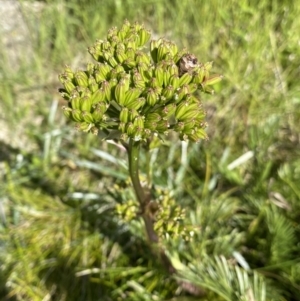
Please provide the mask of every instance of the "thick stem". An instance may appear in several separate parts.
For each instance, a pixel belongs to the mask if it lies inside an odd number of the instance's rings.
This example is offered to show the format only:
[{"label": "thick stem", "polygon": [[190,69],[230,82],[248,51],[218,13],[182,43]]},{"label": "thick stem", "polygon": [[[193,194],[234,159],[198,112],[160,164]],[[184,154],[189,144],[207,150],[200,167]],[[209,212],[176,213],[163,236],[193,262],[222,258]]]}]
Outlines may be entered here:
[{"label": "thick stem", "polygon": [[[158,246],[159,239],[154,229],[154,223],[153,218],[149,210],[148,206],[151,200],[151,193],[147,189],[143,188],[140,182],[139,175],[139,158],[140,142],[130,139],[129,145],[127,149],[128,153],[129,165],[129,171],[131,179],[135,192],[138,201],[140,205],[141,214],[144,221],[147,234],[149,239],[152,244],[156,244],[158,247],[158,252],[161,259],[168,272],[172,274],[176,272],[176,270],[167,256],[165,252],[162,248]],[[188,283],[180,282],[181,285],[185,290],[195,294],[196,287]]]},{"label": "thick stem", "polygon": [[140,205],[140,209],[143,220],[144,220],[145,226],[149,240],[153,243],[158,243],[158,237],[154,230],[153,223],[153,219],[147,207],[151,200],[151,196],[150,193],[146,193],[140,182],[139,175],[139,159],[140,141],[134,141],[130,139],[128,151],[129,167],[129,171],[131,179],[137,199]]}]

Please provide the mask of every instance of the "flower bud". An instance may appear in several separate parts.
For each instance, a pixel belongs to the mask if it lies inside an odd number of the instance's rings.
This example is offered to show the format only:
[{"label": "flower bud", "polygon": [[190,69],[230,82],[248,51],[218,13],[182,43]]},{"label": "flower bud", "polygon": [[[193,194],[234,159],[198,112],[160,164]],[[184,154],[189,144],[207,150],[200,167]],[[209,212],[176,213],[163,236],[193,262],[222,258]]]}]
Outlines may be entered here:
[{"label": "flower bud", "polygon": [[157,53],[157,60],[158,62],[164,60],[167,53],[169,53],[169,50],[165,42],[164,41],[158,46]]},{"label": "flower bud", "polygon": [[134,85],[136,88],[143,89],[145,88],[145,81],[144,81],[142,76],[141,75],[137,70],[135,73],[134,71],[133,77],[132,75]]},{"label": "flower bud", "polygon": [[68,119],[72,119],[72,109],[68,107],[64,106],[62,108],[64,114]]},{"label": "flower bud", "polygon": [[167,87],[163,89],[162,94],[163,98],[164,96],[166,100],[166,102],[172,98],[174,94],[174,87],[172,85],[168,85]]},{"label": "flower bud", "polygon": [[85,97],[81,97],[80,102],[80,107],[81,111],[86,111],[90,112],[90,111],[92,107],[92,102],[90,97],[84,96]]},{"label": "flower bud", "polygon": [[98,89],[98,84],[96,82],[94,77],[89,77],[88,82],[88,86],[89,90],[93,93]]},{"label": "flower bud", "polygon": [[81,115],[81,111],[77,109],[73,109],[71,113],[72,117],[73,120],[77,122],[82,122],[83,120]]},{"label": "flower bud", "polygon": [[129,58],[124,61],[123,62],[123,66],[129,68],[127,69],[131,69],[135,67],[136,65],[136,63],[134,59],[130,58]]},{"label": "flower bud", "polygon": [[156,80],[157,78],[157,82],[159,86],[162,86],[164,82],[164,74],[165,72],[164,67],[162,63],[158,63],[160,64],[157,64],[154,70],[154,73]]},{"label": "flower bud", "polygon": [[192,76],[190,73],[187,72],[183,74],[179,79],[179,86],[182,86],[190,83],[191,82],[193,77]]},{"label": "flower bud", "polygon": [[149,106],[154,106],[158,101],[158,95],[153,88],[149,88],[146,92],[146,101]]},{"label": "flower bud", "polygon": [[128,104],[132,102],[132,101],[137,99],[140,95],[142,91],[140,90],[142,89],[136,88],[131,88],[126,92],[125,97],[124,105],[125,107],[127,103]]},{"label": "flower bud", "polygon": [[130,109],[133,109],[138,110],[145,104],[146,100],[144,97],[140,97],[136,99],[133,99],[130,101],[124,103],[124,106]]},{"label": "flower bud", "polygon": [[128,117],[129,121],[133,121],[138,115],[139,117],[139,112],[138,114],[137,110],[133,109],[129,109],[128,113]]},{"label": "flower bud", "polygon": [[81,114],[83,120],[88,123],[93,123],[94,121],[94,120],[91,113],[86,111],[83,111]]},{"label": "flower bud", "polygon": [[95,123],[97,123],[101,121],[104,114],[103,110],[99,108],[97,108],[93,111],[92,116],[92,117]]},{"label": "flower bud", "polygon": [[83,87],[87,87],[88,85],[88,78],[85,72],[83,71],[77,71],[74,76],[75,80],[77,84],[78,85]]},{"label": "flower bud", "polygon": [[125,80],[121,79],[119,83],[116,85],[115,90],[114,92],[116,101],[122,106],[124,105],[125,99],[125,95],[127,91],[128,90],[126,90],[128,86],[126,85]]},{"label": "flower bud", "polygon": [[158,122],[157,125],[156,130],[161,133],[163,133],[167,131],[168,131],[168,130],[170,126],[169,122],[166,120],[162,120]]},{"label": "flower bud", "polygon": [[107,81],[103,81],[101,87],[101,89],[103,89],[105,96],[105,98],[108,102],[111,101],[111,87],[109,82]]},{"label": "flower bud", "polygon": [[139,31],[138,33],[139,39],[138,43],[139,47],[141,47],[145,45],[149,40],[151,36],[151,32],[147,30],[142,27]]},{"label": "flower bud", "polygon": [[147,114],[145,118],[146,118],[146,121],[153,122],[158,122],[162,120],[162,118],[159,113],[155,112]]},{"label": "flower bud", "polygon": [[158,48],[161,43],[162,40],[160,39],[158,40],[152,40],[150,43],[150,53],[152,58],[155,64],[156,63],[158,62]]},{"label": "flower bud", "polygon": [[101,88],[99,89],[93,93],[90,99],[93,105],[98,103],[101,102],[105,101],[105,93],[103,89]]},{"label": "flower bud", "polygon": [[210,77],[204,80],[206,81],[202,82],[202,85],[205,86],[213,85],[219,82],[223,79],[223,76],[221,75],[214,75]]},{"label": "flower bud", "polygon": [[173,86],[175,91],[179,86],[179,79],[178,75],[175,75],[175,74],[171,76],[169,80],[169,84]]},{"label": "flower bud", "polygon": [[73,83],[69,80],[67,80],[63,82],[64,87],[67,92],[70,93],[71,93],[74,88],[75,90],[75,87]]},{"label": "flower bud", "polygon": [[144,117],[142,116],[137,116],[133,121],[133,125],[138,129],[143,129],[144,127]]},{"label": "flower bud", "polygon": [[129,109],[125,107],[123,108],[122,109],[120,113],[120,117],[119,118],[122,123],[126,124],[129,120]]},{"label": "flower bud", "polygon": [[79,95],[76,97],[72,97],[70,100],[70,104],[72,109],[81,109],[81,99]]},{"label": "flower bud", "polygon": [[128,58],[125,52],[125,50],[116,50],[115,52],[115,56],[120,64],[121,63],[122,63]]},{"label": "flower bud", "polygon": [[126,123],[122,122],[120,122],[118,128],[122,133],[125,133],[126,129]]},{"label": "flower bud", "polygon": [[183,85],[185,86],[180,87],[177,91],[174,97],[174,98],[177,104],[178,103],[183,99],[183,98],[187,96],[189,92],[189,88],[188,85]]}]

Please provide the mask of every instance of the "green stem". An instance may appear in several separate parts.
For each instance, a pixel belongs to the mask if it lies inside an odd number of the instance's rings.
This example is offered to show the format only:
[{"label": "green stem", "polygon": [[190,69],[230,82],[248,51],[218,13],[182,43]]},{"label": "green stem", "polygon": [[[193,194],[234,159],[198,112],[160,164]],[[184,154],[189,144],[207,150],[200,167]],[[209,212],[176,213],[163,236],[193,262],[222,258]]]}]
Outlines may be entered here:
[{"label": "green stem", "polygon": [[129,171],[134,190],[138,201],[140,206],[141,215],[144,221],[147,233],[149,240],[153,243],[158,243],[158,237],[155,231],[154,232],[153,218],[147,208],[151,200],[151,196],[150,192],[145,193],[145,188],[143,188],[140,182],[139,175],[139,161],[140,141],[135,141],[130,139],[128,150],[129,167]]}]

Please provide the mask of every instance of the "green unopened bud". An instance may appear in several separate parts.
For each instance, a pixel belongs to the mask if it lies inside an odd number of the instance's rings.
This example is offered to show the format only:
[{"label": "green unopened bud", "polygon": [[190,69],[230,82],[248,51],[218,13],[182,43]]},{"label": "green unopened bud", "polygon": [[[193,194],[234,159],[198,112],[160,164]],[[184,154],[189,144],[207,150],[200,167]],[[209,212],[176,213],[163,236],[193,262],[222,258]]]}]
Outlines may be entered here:
[{"label": "green unopened bud", "polygon": [[164,73],[166,72],[162,63],[158,63],[160,64],[157,64],[154,70],[154,75],[157,80],[158,85],[161,86],[164,84]]},{"label": "green unopened bud", "polygon": [[202,86],[202,89],[205,93],[213,95],[215,92],[213,88],[209,86]]},{"label": "green unopened bud", "polygon": [[111,87],[109,82],[107,81],[103,81],[101,87],[101,89],[103,89],[105,95],[105,99],[108,101],[111,101]]},{"label": "green unopened bud", "polygon": [[171,42],[168,43],[168,44],[170,52],[172,56],[173,59],[174,57],[178,52],[178,49],[176,44]]},{"label": "green unopened bud", "polygon": [[126,37],[128,30],[127,30],[122,27],[118,32],[118,36],[121,41],[123,41],[127,38]]},{"label": "green unopened bud", "polygon": [[133,101],[137,99],[140,95],[142,91],[140,90],[142,89],[136,88],[131,88],[126,92],[125,96],[125,100],[124,105],[128,104]]},{"label": "green unopened bud", "polygon": [[125,75],[126,73],[123,66],[120,64],[118,64],[114,69],[117,73],[118,74],[118,78],[122,77],[124,73]]},{"label": "green unopened bud", "polygon": [[106,60],[109,64],[110,66],[115,67],[119,64],[118,63],[114,55],[109,52],[104,52],[104,56]]},{"label": "green unopened bud", "polygon": [[169,104],[163,107],[162,110],[162,115],[163,117],[167,117],[167,118],[171,116],[175,113],[176,108],[176,104],[172,103],[170,104]]},{"label": "green unopened bud", "polygon": [[92,127],[94,125],[87,122],[80,122],[82,123],[78,123],[76,126],[77,130],[82,130],[80,131],[88,132]]},{"label": "green unopened bud", "polygon": [[147,30],[142,27],[139,31],[138,33],[139,39],[139,47],[144,46],[149,40],[151,36],[151,32]]},{"label": "green unopened bud", "polygon": [[196,104],[192,104],[188,109],[188,110],[183,113],[180,117],[176,116],[177,118],[183,121],[190,121],[194,119],[195,118],[204,118],[205,115],[201,109],[200,111]]},{"label": "green unopened bud", "polygon": [[169,80],[169,84],[173,86],[175,90],[179,87],[179,79],[178,75],[172,75]]},{"label": "green unopened bud", "polygon": [[198,89],[198,85],[195,83],[190,83],[188,86],[189,94],[191,94],[191,95]]},{"label": "green unopened bud", "polygon": [[84,96],[86,97],[81,97],[80,102],[80,108],[82,111],[86,111],[90,112],[91,108],[92,108],[92,104],[93,104],[90,97]]},{"label": "green unopened bud", "polygon": [[144,127],[144,117],[142,116],[137,116],[133,121],[133,125],[138,129],[143,129]]},{"label": "green unopened bud", "polygon": [[68,79],[72,81],[74,78],[74,73],[69,66],[66,65],[65,68],[64,73],[65,79]]},{"label": "green unopened bud", "polygon": [[130,27],[130,24],[126,19],[122,26],[120,30],[118,32],[118,34],[117,32],[119,38],[123,41],[126,37]]},{"label": "green unopened bud", "polygon": [[124,41],[124,42],[127,46],[127,48],[133,48],[131,49],[136,50],[138,46],[138,42],[139,38],[137,34],[132,34],[134,35],[130,35],[132,36]]},{"label": "green unopened bud", "polygon": [[157,126],[157,122],[147,120],[144,122],[144,126],[146,130],[147,128],[151,133],[151,131],[155,131]]},{"label": "green unopened bud", "polygon": [[87,63],[86,71],[89,78],[90,76],[91,78],[91,74],[92,75],[94,71],[94,66],[96,66],[92,63]]},{"label": "green unopened bud", "polygon": [[97,123],[101,121],[104,114],[103,110],[99,108],[97,108],[93,111],[92,116],[92,117],[95,123]]},{"label": "green unopened bud", "polygon": [[114,36],[112,36],[110,40],[111,47],[113,48],[121,42],[121,39],[116,35]]},{"label": "green unopened bud", "polygon": [[128,58],[128,59],[132,59],[135,60],[135,55],[136,53],[134,49],[130,47],[126,47],[126,54]]},{"label": "green unopened bud", "polygon": [[183,86],[177,90],[177,91],[174,97],[176,103],[179,103],[183,98],[187,96],[189,92],[189,88],[188,85],[185,85]]},{"label": "green unopened bud", "polygon": [[120,113],[120,117],[119,118],[121,122],[125,124],[126,123],[129,121],[129,109],[125,107],[123,108],[122,109]]},{"label": "green unopened bud", "polygon": [[103,79],[106,80],[109,78],[109,74],[112,69],[111,66],[110,67],[107,63],[97,64],[97,69],[100,73]]},{"label": "green unopened bud", "polygon": [[125,133],[126,129],[126,124],[128,123],[120,122],[118,128],[122,133]]},{"label": "green unopened bud", "polygon": [[81,111],[76,109],[73,109],[71,113],[72,119],[77,122],[82,122],[83,120],[81,115]]},{"label": "green unopened bud", "polygon": [[135,87],[140,89],[144,89],[145,87],[145,82],[143,78],[139,72],[137,70],[135,73],[134,71],[133,78],[133,82]]},{"label": "green unopened bud", "polygon": [[188,135],[187,138],[192,141],[197,143],[198,142],[203,139],[206,140],[207,140],[207,136],[206,132],[202,129],[201,128],[196,130],[193,133]]},{"label": "green unopened bud", "polygon": [[111,37],[115,36],[115,34],[116,36],[118,32],[117,27],[114,26],[112,27],[108,30],[107,38],[108,40],[112,38]]},{"label": "green unopened bud", "polygon": [[70,101],[70,106],[71,104],[72,109],[81,109],[81,98],[79,95],[76,97],[72,97]]},{"label": "green unopened bud", "polygon": [[153,106],[157,103],[159,98],[158,99],[158,95],[153,88],[149,88],[146,93],[146,101],[149,106]]},{"label": "green unopened bud", "polygon": [[183,74],[179,79],[179,86],[182,86],[188,84],[192,81],[193,78],[191,74],[187,72]]},{"label": "green unopened bud", "polygon": [[169,122],[166,120],[162,120],[158,122],[157,125],[156,130],[161,133],[167,132],[170,126]]},{"label": "green unopened bud", "polygon": [[175,116],[177,120],[180,120],[182,115],[189,110],[188,109],[188,108],[190,104],[190,102],[186,101],[182,101],[177,107],[176,109]]},{"label": "green unopened bud", "polygon": [[133,124],[134,123],[130,122],[128,124],[127,122],[126,128],[126,132],[128,135],[129,136],[133,136],[135,134],[136,128]]},{"label": "green unopened bud", "polygon": [[205,80],[202,84],[204,86],[208,86],[213,85],[219,82],[223,79],[223,76],[219,75],[214,75],[206,79]]},{"label": "green unopened bud", "polygon": [[62,108],[64,114],[68,119],[72,119],[72,109],[68,107],[64,106]]},{"label": "green unopened bud", "polygon": [[184,122],[184,124],[183,131],[185,132],[190,131],[195,128],[196,123],[195,120],[196,119],[192,119],[186,122]]},{"label": "green unopened bud", "polygon": [[107,104],[104,102],[99,102],[101,103],[97,103],[94,107],[94,111],[98,111],[98,110],[102,112],[102,115],[106,112],[109,106],[109,104]]},{"label": "green unopened bud", "polygon": [[129,121],[133,121],[138,115],[139,117],[139,112],[138,114],[137,110],[133,109],[130,109],[128,113],[128,117]]},{"label": "green unopened bud", "polygon": [[150,63],[150,58],[146,53],[141,51],[137,51],[136,53],[136,57],[135,59],[137,63],[145,63],[147,65],[151,64]]},{"label": "green unopened bud", "polygon": [[97,91],[99,86],[98,85],[96,82],[94,77],[89,77],[88,82],[88,86],[89,90],[93,93]]},{"label": "green unopened bud", "polygon": [[118,103],[122,106],[123,106],[125,101],[125,97],[128,87],[125,83],[125,80],[123,79],[121,79],[119,83],[116,85],[115,90],[115,98]]},{"label": "green unopened bud", "polygon": [[158,47],[157,54],[157,58],[158,62],[164,60],[167,53],[169,53],[169,50],[165,42],[163,41]]},{"label": "green unopened bud", "polygon": [[71,91],[75,89],[75,88],[74,84],[69,80],[67,80],[63,82],[64,87],[67,92],[69,93],[73,92]]},{"label": "green unopened bud", "polygon": [[146,115],[146,121],[153,122],[158,122],[162,120],[162,118],[159,113],[153,112],[154,113],[150,113]]},{"label": "green unopened bud", "polygon": [[93,105],[101,102],[105,101],[105,93],[103,89],[101,88],[99,89],[93,93],[90,100]]},{"label": "green unopened bud", "polygon": [[133,58],[129,58],[124,61],[123,62],[123,66],[128,67],[126,68],[131,69],[135,67],[136,66],[136,62]]},{"label": "green unopened bud", "polygon": [[204,69],[205,69],[209,72],[211,69],[213,65],[213,64],[212,60],[211,62],[208,62],[204,64]]},{"label": "green unopened bud", "polygon": [[94,46],[90,46],[92,47],[88,47],[88,51],[91,55],[96,61],[99,61],[99,53]]},{"label": "green unopened bud", "polygon": [[151,56],[154,62],[157,63],[158,61],[157,52],[158,54],[158,48],[161,43],[162,40],[160,39],[158,40],[152,40],[150,43],[150,50]]},{"label": "green unopened bud", "polygon": [[83,111],[81,114],[83,120],[88,123],[93,123],[94,121],[94,120],[91,113],[86,111]]},{"label": "green unopened bud", "polygon": [[173,97],[174,93],[174,87],[172,85],[168,85],[165,89],[163,89],[162,94],[163,98],[164,96],[167,102],[169,100]]},{"label": "green unopened bud", "polygon": [[116,50],[115,55],[119,63],[122,63],[128,58],[125,52],[125,50]]},{"label": "green unopened bud", "polygon": [[88,85],[88,78],[85,72],[83,71],[77,71],[74,76],[75,80],[77,84],[77,85],[85,87],[89,86]]}]

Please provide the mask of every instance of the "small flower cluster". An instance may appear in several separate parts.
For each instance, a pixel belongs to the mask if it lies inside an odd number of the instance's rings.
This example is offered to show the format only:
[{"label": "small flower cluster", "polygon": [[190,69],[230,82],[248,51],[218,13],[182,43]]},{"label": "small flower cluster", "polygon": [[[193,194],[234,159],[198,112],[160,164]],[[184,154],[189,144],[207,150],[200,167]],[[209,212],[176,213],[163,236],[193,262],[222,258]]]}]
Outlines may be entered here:
[{"label": "small flower cluster", "polygon": [[149,138],[155,135],[166,135],[172,130],[178,132],[182,140],[198,141],[206,137],[204,120],[205,114],[200,101],[195,94],[197,90],[209,93],[213,93],[211,86],[220,81],[222,77],[218,75],[210,76],[209,72],[213,63],[199,63],[196,57],[185,50],[179,51],[174,43],[163,39],[154,40],[150,41],[150,54],[143,52],[144,45],[149,41],[151,34],[142,26],[136,23],[132,25],[126,20],[120,30],[113,28],[109,30],[106,40],[100,40],[87,50],[97,62],[96,64],[89,63],[85,71],[72,71],[68,66],[59,78],[64,88],[60,89],[61,94],[68,102],[68,106],[62,107],[66,116],[77,123],[77,129],[96,134],[101,130],[108,134],[113,132],[123,140],[130,138],[136,141]]}]

